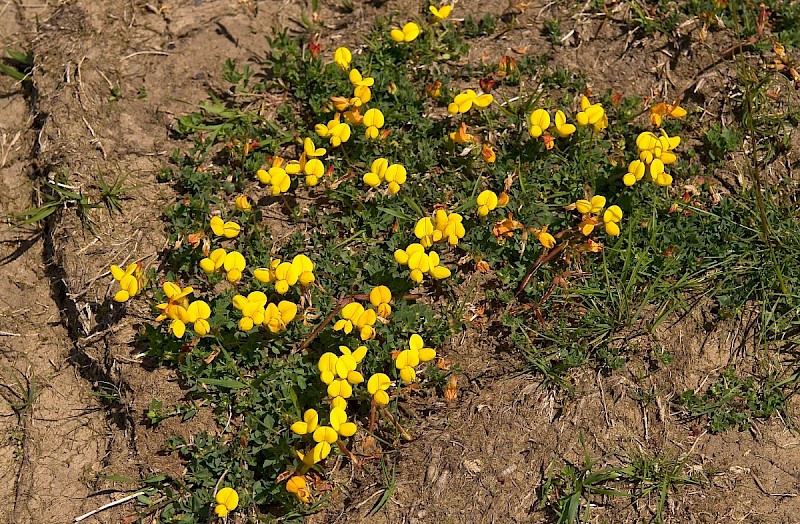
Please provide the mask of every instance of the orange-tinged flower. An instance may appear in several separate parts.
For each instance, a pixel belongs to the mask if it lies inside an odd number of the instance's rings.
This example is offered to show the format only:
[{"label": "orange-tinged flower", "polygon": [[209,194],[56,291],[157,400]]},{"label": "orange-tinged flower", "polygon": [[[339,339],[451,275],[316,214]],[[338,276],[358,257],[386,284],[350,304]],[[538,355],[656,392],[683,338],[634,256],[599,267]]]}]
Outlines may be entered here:
[{"label": "orange-tinged flower", "polygon": [[546,150],[552,150],[555,144],[554,138],[547,132],[544,132],[543,136],[542,136],[544,144],[546,148]]},{"label": "orange-tinged flower", "polygon": [[652,124],[658,127],[661,127],[663,117],[668,116],[674,118],[681,118],[685,117],[687,113],[686,110],[679,105],[680,99],[669,105],[661,101],[650,108],[650,119]]},{"label": "orange-tinged flower", "polygon": [[239,211],[246,212],[251,210],[252,206],[247,196],[243,194],[235,199],[235,206]]},{"label": "orange-tinged flower", "polygon": [[442,85],[440,81],[436,80],[425,88],[428,95],[432,98],[438,98],[441,93],[441,89]]},{"label": "orange-tinged flower", "polygon": [[347,110],[350,106],[350,99],[343,97],[331,97],[331,101],[333,104],[336,110],[342,112]]},{"label": "orange-tinged flower", "polygon": [[496,223],[493,228],[493,233],[498,239],[503,238],[509,238],[513,237],[513,231],[514,231],[523,227],[519,221],[513,219],[513,215],[509,213],[508,217]]},{"label": "orange-tinged flower", "polygon": [[467,129],[466,122],[462,121],[458,130],[454,132],[449,135],[450,139],[459,144],[473,142],[474,138],[471,134],[467,133]]},{"label": "orange-tinged flower", "polygon": [[548,249],[552,249],[555,245],[556,242],[554,237],[547,231],[549,226],[545,225],[539,230],[534,228],[533,232],[537,239],[542,245],[544,247]]},{"label": "orange-tinged flower", "polygon": [[288,492],[295,494],[300,501],[307,504],[310,500],[310,495],[304,476],[293,476],[287,481],[286,488]]},{"label": "orange-tinged flower", "polygon": [[487,163],[494,163],[496,160],[496,155],[492,148],[488,144],[484,143],[481,150],[482,156]]}]

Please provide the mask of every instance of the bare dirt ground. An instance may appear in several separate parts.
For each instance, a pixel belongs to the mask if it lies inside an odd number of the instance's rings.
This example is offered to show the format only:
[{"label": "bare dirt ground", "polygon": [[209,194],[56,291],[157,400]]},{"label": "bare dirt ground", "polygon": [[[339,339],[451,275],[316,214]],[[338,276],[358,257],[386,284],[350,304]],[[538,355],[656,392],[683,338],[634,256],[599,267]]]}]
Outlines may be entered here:
[{"label": "bare dirt ground", "polygon": [[[221,65],[227,57],[243,62],[263,54],[271,27],[291,27],[304,6],[298,3],[195,0],[168,2],[48,1],[35,5],[16,0],[0,1],[0,48],[24,49],[34,54],[33,86],[29,89],[7,77],[0,77],[0,211],[6,216],[36,206],[35,183],[62,171],[71,185],[94,197],[99,175],[133,188],[122,215],[111,215],[103,208],[87,211],[93,227],[88,231],[73,208],[54,214],[44,227],[3,227],[0,278],[0,388],[3,398],[0,425],[0,494],[7,503],[0,523],[66,523],[85,512],[125,495],[127,486],[101,478],[111,474],[140,477],[161,473],[179,476],[184,468],[177,458],[160,452],[164,439],[174,434],[189,436],[211,421],[202,414],[185,424],[173,419],[153,429],[144,423],[150,400],[183,396],[173,371],[148,368],[133,341],[138,326],[152,317],[146,307],[128,309],[124,321],[110,301],[108,266],[143,259],[156,266],[166,242],[160,212],[175,196],[155,179],[176,144],[169,136],[169,126],[219,82]],[[418,438],[398,452],[397,491],[383,512],[366,517],[381,486],[378,469],[339,472],[354,479],[328,511],[311,520],[331,522],[549,522],[553,517],[536,508],[539,487],[554,457],[582,462],[582,435],[592,456],[644,451],[687,457],[687,469],[708,480],[704,486],[690,486],[670,494],[667,521],[694,523],[800,523],[800,439],[777,419],[746,433],[705,434],[678,418],[669,406],[676,393],[702,384],[747,345],[741,322],[709,323],[700,308],[661,327],[656,338],[676,358],[672,366],[654,371],[635,358],[624,371],[607,377],[590,373],[575,376],[576,391],[572,400],[554,396],[508,354],[499,354],[487,368],[483,354],[492,347],[485,326],[475,325],[441,352],[464,369],[460,397],[454,405],[436,401],[419,413],[413,431]],[[609,88],[627,95],[681,97],[710,111],[704,118],[717,118],[731,72],[717,57],[731,42],[700,39],[698,26],[686,25],[677,44],[662,38],[636,39],[619,20],[626,16],[624,3],[611,5],[609,17],[588,16],[553,3],[535,2],[525,7],[515,28],[473,47],[470,59],[549,49],[557,66],[585,72],[598,91]],[[355,12],[344,16],[325,5],[320,9],[330,33],[320,36],[324,51],[352,38],[352,28],[368,23],[378,14],[407,9],[408,4],[392,0],[380,7],[356,4]],[[592,512],[598,522],[647,522],[656,500],[614,500]],[[545,18],[565,14],[564,33],[574,30],[564,46],[556,49],[541,35]],[[506,3],[469,0],[457,5],[462,12],[504,14]],[[121,505],[84,522],[118,523],[133,511]],[[631,394],[643,378],[653,386],[655,401],[645,405]]]}]

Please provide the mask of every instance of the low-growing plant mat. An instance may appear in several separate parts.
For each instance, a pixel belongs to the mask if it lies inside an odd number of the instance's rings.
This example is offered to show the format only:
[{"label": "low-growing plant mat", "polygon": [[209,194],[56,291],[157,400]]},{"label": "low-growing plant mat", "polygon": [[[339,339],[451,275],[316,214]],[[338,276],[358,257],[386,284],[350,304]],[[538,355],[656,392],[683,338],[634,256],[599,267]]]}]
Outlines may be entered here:
[{"label": "low-growing plant mat", "polygon": [[[517,96],[516,87],[496,73],[503,56],[512,57],[524,82],[552,112],[563,107],[570,122],[586,92],[632,129],[646,129],[648,115],[634,116],[659,101],[679,101],[690,113],[684,119],[666,120],[670,136],[680,134],[679,159],[668,191],[639,182],[630,190],[619,189],[633,144],[610,143],[609,158],[595,157],[598,168],[619,174],[603,187],[571,187],[559,203],[606,191],[652,195],[652,208],[625,208],[619,239],[605,238],[603,253],[590,253],[580,268],[549,260],[516,292],[542,247],[532,233],[514,262],[476,271],[475,251],[451,251],[443,260],[455,276],[407,292],[422,295],[407,304],[394,292],[395,314],[429,312],[425,342],[435,346],[438,359],[392,411],[413,439],[405,441],[383,417],[372,441],[361,431],[347,441],[358,465],[336,451],[308,476],[314,503],[307,506],[285,491],[286,480],[241,468],[247,457],[214,451],[233,426],[240,439],[244,417],[200,394],[166,328],[159,330],[149,299],[162,282],[194,273],[171,266],[188,240],[177,234],[168,212],[192,195],[181,176],[193,140],[208,138],[208,131],[179,127],[207,123],[211,108],[235,109],[275,120],[281,106],[305,115],[311,106],[336,94],[321,85],[300,101],[289,89],[251,93],[252,84],[275,80],[274,49],[296,49],[302,62],[317,46],[325,63],[342,44],[366,52],[365,39],[382,33],[380,45],[403,49],[386,37],[389,29],[413,18],[424,25],[426,7],[416,2],[352,3],[182,2],[111,6],[90,0],[32,7],[19,3],[0,5],[0,47],[23,52],[30,65],[11,56],[2,63],[23,75],[0,75],[4,120],[0,124],[1,201],[10,228],[4,232],[1,327],[4,461],[1,473],[13,510],[0,519],[10,522],[64,522],[132,494],[135,498],[87,517],[85,522],[213,522],[213,493],[225,485],[240,490],[242,504],[228,514],[228,522],[305,518],[311,522],[794,522],[797,504],[798,441],[795,431],[797,102],[791,71],[798,38],[791,22],[799,17],[793,3],[457,3],[452,34],[465,27],[464,48],[458,62],[439,57],[449,98],[466,88],[477,89],[475,74],[496,82],[496,105]],[[325,193],[332,179],[308,189],[301,179],[287,201],[260,199],[261,222],[279,250],[306,241],[320,231],[303,229],[292,209],[335,207],[342,197]],[[108,267],[140,261],[148,270],[149,288],[122,308],[112,300],[117,289]],[[482,246],[500,246],[491,231],[510,209],[498,209],[482,221],[465,195],[459,210],[470,224],[485,230]],[[257,193],[255,172],[231,168],[229,183]],[[312,128],[294,128],[279,149],[262,155],[291,153]],[[494,145],[504,130],[471,120],[469,130]],[[238,388],[252,377],[201,377],[207,386]],[[312,295],[321,315],[298,330],[306,335],[331,310],[323,295]],[[368,192],[358,173],[340,185],[355,198]],[[224,169],[226,142],[213,144],[213,169]],[[274,433],[289,443],[291,419],[273,420]],[[296,464],[288,447],[280,462],[265,467],[289,472]],[[480,189],[504,190],[502,172],[481,181]],[[369,407],[349,415],[363,430],[369,424]],[[321,340],[312,354],[286,350],[316,367]],[[490,248],[518,253],[521,229],[504,246]],[[211,206],[229,214],[236,191]],[[302,245],[313,261],[331,245]],[[353,230],[337,240],[357,243],[370,236]],[[395,218],[411,230],[412,208]],[[258,487],[233,485],[235,479],[258,478]],[[444,135],[456,130],[455,121],[441,117]],[[360,275],[356,294],[376,283]],[[240,77],[246,64],[255,73],[249,85]],[[786,46],[785,63],[775,51],[775,40]],[[263,493],[269,503],[253,504],[253,493]],[[569,214],[552,205],[566,228]],[[464,153],[480,163],[480,148]],[[400,349],[413,331],[387,349]],[[272,39],[289,29],[285,43]],[[224,292],[224,280],[209,289]]]}]

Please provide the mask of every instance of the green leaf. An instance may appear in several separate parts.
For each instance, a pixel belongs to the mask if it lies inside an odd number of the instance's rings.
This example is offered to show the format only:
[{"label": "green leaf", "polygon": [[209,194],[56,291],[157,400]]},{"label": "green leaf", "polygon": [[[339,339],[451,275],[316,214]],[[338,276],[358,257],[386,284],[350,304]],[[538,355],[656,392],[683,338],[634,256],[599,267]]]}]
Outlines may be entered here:
[{"label": "green leaf", "polygon": [[197,381],[203,384],[225,388],[232,389],[241,389],[249,387],[249,385],[245,383],[236,380],[230,379],[222,379],[202,378]]}]

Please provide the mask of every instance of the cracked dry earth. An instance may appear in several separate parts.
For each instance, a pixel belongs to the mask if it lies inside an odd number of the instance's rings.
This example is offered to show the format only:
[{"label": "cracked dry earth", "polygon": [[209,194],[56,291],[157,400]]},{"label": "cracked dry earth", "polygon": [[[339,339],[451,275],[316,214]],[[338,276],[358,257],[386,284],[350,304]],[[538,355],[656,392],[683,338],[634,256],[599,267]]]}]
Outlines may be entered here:
[{"label": "cracked dry earth", "polygon": [[[249,7],[238,2],[177,2],[158,8],[138,2],[70,1],[25,2],[0,0],[0,49],[31,51],[35,59],[31,85],[0,75],[0,213],[8,219],[0,234],[0,392],[3,398],[0,423],[0,496],[7,503],[0,515],[0,524],[64,523],[125,495],[130,486],[103,480],[103,475],[114,474],[138,478],[157,472],[182,474],[180,462],[158,454],[165,437],[172,434],[192,435],[198,426],[170,427],[148,434],[135,431],[152,397],[180,396],[180,389],[168,373],[146,371],[131,344],[135,328],[108,330],[107,267],[115,261],[152,258],[165,243],[158,215],[171,194],[155,188],[155,175],[173,146],[167,135],[172,116],[189,108],[182,100],[201,101],[226,58],[249,59],[260,46],[281,4],[261,8],[262,16],[255,20]],[[50,216],[45,223],[17,226],[14,216],[40,204],[32,188],[55,173],[67,174],[69,188],[90,193],[100,172],[113,180],[120,176],[139,195],[122,216],[110,218],[105,210],[90,209],[91,232],[85,229],[70,205]],[[133,512],[120,506],[87,518],[84,522],[119,523]],[[110,102],[111,86],[120,86],[124,94],[118,105]],[[144,85],[150,95],[144,100],[136,98],[136,88]],[[209,423],[201,416],[196,424]]]},{"label": "cracked dry earth", "polygon": [[[152,398],[179,400],[183,395],[174,372],[147,367],[134,341],[138,327],[152,317],[146,305],[132,304],[123,315],[109,303],[108,265],[140,260],[157,265],[159,253],[168,247],[159,215],[176,196],[155,178],[177,144],[169,137],[169,126],[219,85],[220,65],[229,57],[242,62],[263,55],[271,27],[290,27],[303,7],[299,2],[204,0],[106,2],[102,0],[39,1],[0,0],[0,47],[30,51],[35,59],[30,86],[0,75],[0,213],[7,218],[38,204],[35,186],[58,173],[92,198],[99,173],[132,188],[122,216],[99,208],[86,212],[92,226],[88,231],[71,205],[53,214],[44,225],[13,227],[11,218],[0,232],[0,471],[0,496],[6,503],[0,523],[64,523],[127,494],[132,486],[102,478],[111,474],[137,478],[158,474],[180,476],[184,469],[177,457],[160,452],[165,438],[176,435],[187,437],[214,424],[210,414],[201,412],[186,424],[172,418],[152,429],[143,418]],[[668,408],[675,392],[697,387],[725,365],[739,348],[744,319],[711,326],[701,309],[664,325],[655,338],[677,359],[673,367],[647,376],[658,396],[656,403],[643,407],[632,395],[647,367],[634,359],[626,372],[607,376],[579,372],[573,400],[555,398],[533,376],[517,374],[522,364],[503,354],[487,370],[482,357],[489,350],[485,328],[477,324],[440,351],[463,368],[462,395],[454,406],[437,401],[421,410],[414,424],[415,440],[399,450],[395,496],[381,513],[366,516],[383,485],[379,467],[333,473],[353,480],[313,522],[552,522],[552,516],[537,508],[537,492],[552,459],[582,460],[581,434],[592,456],[635,450],[686,456],[688,468],[709,480],[702,488],[694,486],[669,494],[668,521],[694,523],[800,523],[800,441],[781,421],[771,420],[752,433],[696,434]],[[575,29],[583,47],[552,55],[559,66],[575,70],[578,54],[598,57],[586,72],[598,90],[613,89],[642,96],[666,83],[655,51],[669,44],[663,41],[629,42],[626,28],[587,17]],[[695,105],[709,104],[724,92],[725,74],[709,44],[698,45],[694,33],[686,33],[683,43],[693,50],[676,50],[670,81],[691,92]],[[559,9],[553,2],[534,2],[520,20],[522,30],[486,39],[471,51],[471,59],[510,53],[510,49],[553,50],[541,34],[546,12]],[[366,24],[378,14],[418,8],[405,0],[391,0],[380,8],[360,4],[348,17],[321,6],[332,33],[321,37],[324,49],[332,49],[349,36],[346,28]],[[653,501],[616,501],[595,510],[597,522],[639,522],[652,517]],[[121,505],[85,519],[91,523],[129,522],[133,507]],[[502,14],[507,3],[466,0],[459,5],[465,12]],[[116,87],[123,96],[110,97]]]}]

